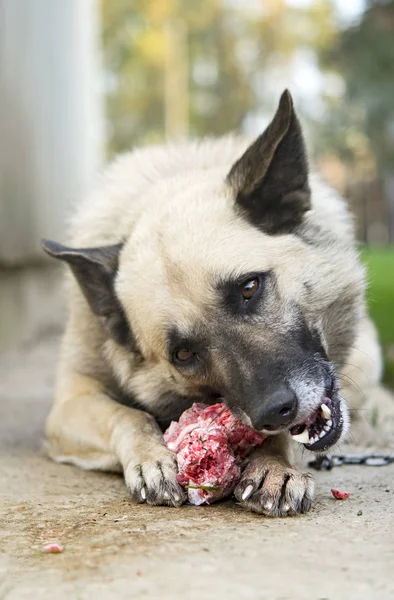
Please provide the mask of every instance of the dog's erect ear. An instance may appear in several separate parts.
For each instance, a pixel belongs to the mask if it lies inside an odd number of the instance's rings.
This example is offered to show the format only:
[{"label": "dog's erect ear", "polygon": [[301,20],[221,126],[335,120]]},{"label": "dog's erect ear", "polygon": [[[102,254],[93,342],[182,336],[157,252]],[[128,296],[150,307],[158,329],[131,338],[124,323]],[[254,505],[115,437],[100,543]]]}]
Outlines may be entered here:
[{"label": "dog's erect ear", "polygon": [[70,248],[49,240],[42,240],[42,247],[50,256],[64,261],[69,264],[74,275],[93,313],[100,317],[102,322],[112,337],[120,344],[126,344],[129,340],[130,334],[125,315],[114,289],[114,281],[118,266],[118,259],[122,244],[94,248],[78,249]]},{"label": "dog's erect ear", "polygon": [[236,194],[236,206],[252,223],[268,233],[283,233],[293,231],[301,222],[304,214],[310,207],[310,191],[308,183],[308,167],[301,128],[294,110],[290,93],[286,90],[281,97],[277,111],[271,123],[264,132],[246,151],[243,155],[232,167],[227,177],[228,182]]}]

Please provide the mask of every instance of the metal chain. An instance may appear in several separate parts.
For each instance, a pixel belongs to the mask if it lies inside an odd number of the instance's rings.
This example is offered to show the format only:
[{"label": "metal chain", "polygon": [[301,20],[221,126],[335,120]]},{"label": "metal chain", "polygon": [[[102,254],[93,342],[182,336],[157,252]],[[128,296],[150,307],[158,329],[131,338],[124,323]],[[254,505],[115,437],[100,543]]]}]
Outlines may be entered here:
[{"label": "metal chain", "polygon": [[328,455],[320,455],[315,459],[309,462],[308,461],[308,466],[317,470],[330,470],[335,467],[346,465],[352,465],[375,466],[377,467],[384,466],[394,463],[394,454],[388,455],[369,454],[361,455],[353,455],[349,454],[345,455]]}]

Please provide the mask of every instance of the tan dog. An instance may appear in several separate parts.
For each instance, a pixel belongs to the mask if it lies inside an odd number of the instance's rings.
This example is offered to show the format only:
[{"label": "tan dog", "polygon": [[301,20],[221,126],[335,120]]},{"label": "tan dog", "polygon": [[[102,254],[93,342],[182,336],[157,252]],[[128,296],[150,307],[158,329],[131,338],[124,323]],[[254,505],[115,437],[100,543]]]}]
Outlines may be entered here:
[{"label": "tan dog", "polygon": [[195,401],[214,402],[221,396],[237,416],[270,436],[261,449],[252,456],[234,493],[246,508],[272,516],[286,516],[309,510],[313,494],[312,477],[290,469],[288,446],[292,436],[312,451],[324,451],[337,442],[348,427],[347,409],[339,391],[338,378],[348,363],[367,374],[357,395],[353,394],[353,406],[360,406],[370,387],[377,385],[380,374],[380,356],[375,332],[365,313],[364,274],[355,248],[353,227],[344,202],[315,175],[309,175],[302,134],[289,93],[285,91],[271,125],[253,144],[237,137],[138,150],[117,159],[102,176],[96,190],[76,214],[69,247],[47,241],[43,247],[51,255],[67,262],[71,267],[69,319],[63,344],[54,405],[47,423],[48,447],[52,458],[88,469],[122,470],[131,495],[141,503],[179,505],[186,498],[176,479],[175,457],[164,445],[161,430]]}]

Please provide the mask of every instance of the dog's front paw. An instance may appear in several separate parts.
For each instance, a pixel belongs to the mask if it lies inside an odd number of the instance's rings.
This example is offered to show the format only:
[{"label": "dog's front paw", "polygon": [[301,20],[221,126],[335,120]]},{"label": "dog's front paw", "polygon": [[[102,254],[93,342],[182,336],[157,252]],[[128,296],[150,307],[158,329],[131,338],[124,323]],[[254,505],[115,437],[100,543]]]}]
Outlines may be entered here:
[{"label": "dog's front paw", "polygon": [[314,493],[314,482],[311,475],[302,473],[286,466],[279,458],[263,456],[259,456],[251,459],[234,491],[236,497],[244,508],[272,517],[284,517],[307,512],[310,508]]},{"label": "dog's front paw", "polygon": [[163,446],[156,446],[149,451],[134,454],[128,463],[127,467],[124,471],[124,475],[127,486],[133,499],[141,503],[146,503],[154,505],[159,505],[180,506],[186,499],[184,491],[178,483],[176,478],[177,472],[177,464],[175,454]]}]

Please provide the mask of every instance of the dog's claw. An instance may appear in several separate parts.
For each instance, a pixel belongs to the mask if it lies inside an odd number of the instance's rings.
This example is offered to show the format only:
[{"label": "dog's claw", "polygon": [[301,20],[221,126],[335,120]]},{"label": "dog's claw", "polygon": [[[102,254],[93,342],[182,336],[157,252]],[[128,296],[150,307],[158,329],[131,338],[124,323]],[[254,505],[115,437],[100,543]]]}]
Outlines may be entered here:
[{"label": "dog's claw", "polygon": [[253,491],[253,485],[251,484],[249,484],[245,489],[243,493],[242,494],[242,500],[246,500],[249,498]]}]

